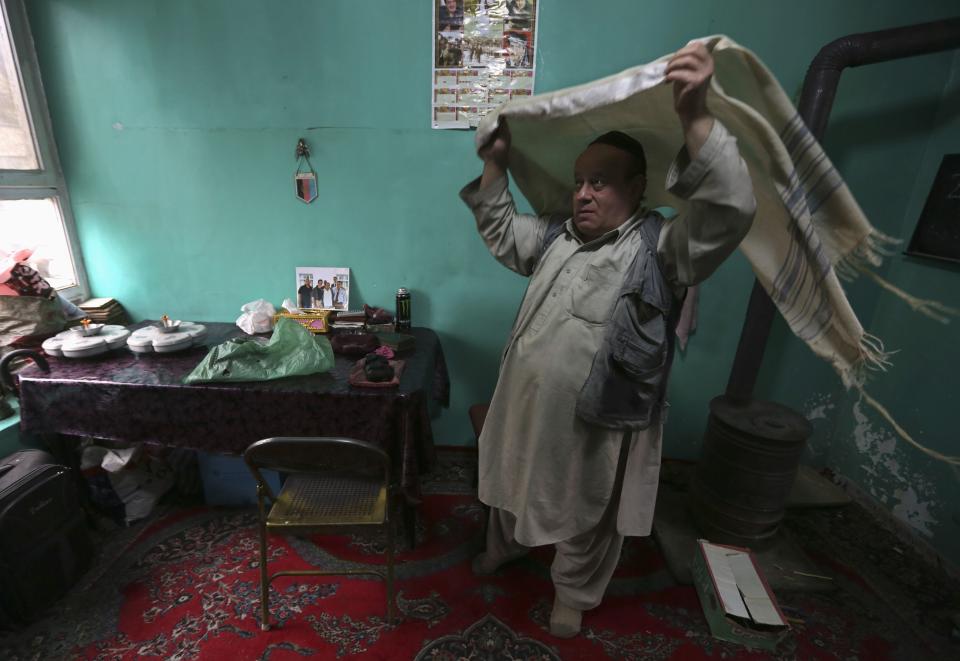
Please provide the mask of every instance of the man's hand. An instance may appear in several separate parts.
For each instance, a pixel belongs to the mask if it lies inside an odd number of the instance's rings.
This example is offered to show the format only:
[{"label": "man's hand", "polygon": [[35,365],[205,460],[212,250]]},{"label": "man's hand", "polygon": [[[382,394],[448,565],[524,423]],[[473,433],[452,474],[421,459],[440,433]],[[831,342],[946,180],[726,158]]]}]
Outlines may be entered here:
[{"label": "man's hand", "polygon": [[707,107],[706,100],[710,80],[714,72],[714,62],[711,54],[701,42],[691,42],[675,54],[667,64],[665,80],[673,84],[674,105],[684,131],[690,157],[693,158],[707,138],[713,125],[713,118]]},{"label": "man's hand", "polygon": [[505,176],[508,165],[508,157],[511,141],[510,131],[505,118],[501,118],[497,129],[490,138],[478,151],[478,155],[485,163],[480,185],[481,189],[491,182]]}]

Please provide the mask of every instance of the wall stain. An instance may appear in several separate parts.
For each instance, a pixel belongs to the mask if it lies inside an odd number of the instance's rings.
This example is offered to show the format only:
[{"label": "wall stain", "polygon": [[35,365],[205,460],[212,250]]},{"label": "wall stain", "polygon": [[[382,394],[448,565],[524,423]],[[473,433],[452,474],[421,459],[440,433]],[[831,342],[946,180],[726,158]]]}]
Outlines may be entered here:
[{"label": "wall stain", "polygon": [[924,536],[933,537],[933,528],[938,522],[934,515],[937,503],[935,485],[921,473],[907,470],[895,457],[898,443],[897,437],[884,426],[872,424],[859,401],[853,403],[852,415],[856,425],[852,433],[854,442],[862,460],[861,468],[868,475],[863,484],[872,497],[887,505],[892,505],[892,512],[894,516]]}]

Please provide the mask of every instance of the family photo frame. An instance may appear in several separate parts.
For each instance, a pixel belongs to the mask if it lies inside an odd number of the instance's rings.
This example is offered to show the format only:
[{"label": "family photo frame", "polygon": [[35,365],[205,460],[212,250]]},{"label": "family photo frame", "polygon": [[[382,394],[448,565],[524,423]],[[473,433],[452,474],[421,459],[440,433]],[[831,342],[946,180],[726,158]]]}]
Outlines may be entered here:
[{"label": "family photo frame", "polygon": [[296,267],[296,295],[295,300],[298,308],[302,310],[322,309],[327,310],[349,310],[350,269],[342,267]]}]

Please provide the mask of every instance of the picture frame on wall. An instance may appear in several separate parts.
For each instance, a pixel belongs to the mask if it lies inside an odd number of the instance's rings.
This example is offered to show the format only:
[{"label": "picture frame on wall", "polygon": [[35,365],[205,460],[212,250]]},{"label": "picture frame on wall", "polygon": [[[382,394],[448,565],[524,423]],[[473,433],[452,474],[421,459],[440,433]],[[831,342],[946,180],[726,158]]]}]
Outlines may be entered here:
[{"label": "picture frame on wall", "polygon": [[905,252],[908,256],[938,259],[960,264],[960,153],[944,155],[913,234]]},{"label": "picture frame on wall", "polygon": [[322,309],[327,310],[349,310],[350,271],[349,267],[296,267],[296,295],[295,300],[299,309],[304,310]]}]

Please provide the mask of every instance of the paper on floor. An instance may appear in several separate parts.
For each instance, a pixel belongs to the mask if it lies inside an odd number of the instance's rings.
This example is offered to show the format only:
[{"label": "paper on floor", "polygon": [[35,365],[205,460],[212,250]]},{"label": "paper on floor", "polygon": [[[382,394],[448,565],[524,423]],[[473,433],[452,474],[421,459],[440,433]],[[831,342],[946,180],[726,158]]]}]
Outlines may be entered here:
[{"label": "paper on floor", "polygon": [[768,590],[758,573],[749,551],[713,544],[705,540],[699,540],[709,570],[713,579],[725,612],[730,615],[750,620],[758,624],[777,626],[786,626]]}]

